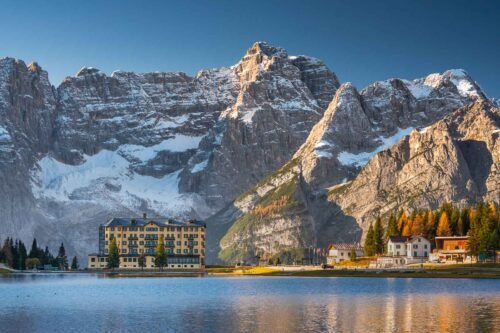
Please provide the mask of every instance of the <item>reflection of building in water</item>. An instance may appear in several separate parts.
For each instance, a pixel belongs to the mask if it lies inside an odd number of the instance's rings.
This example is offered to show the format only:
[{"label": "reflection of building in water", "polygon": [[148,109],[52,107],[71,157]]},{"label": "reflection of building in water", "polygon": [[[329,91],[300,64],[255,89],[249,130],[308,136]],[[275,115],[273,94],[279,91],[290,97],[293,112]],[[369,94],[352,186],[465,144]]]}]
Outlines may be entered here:
[{"label": "reflection of building in water", "polygon": [[487,330],[481,330],[481,317],[486,315],[490,323],[498,312],[491,308],[491,299],[478,309],[477,297],[467,297],[467,295],[450,293],[428,293],[423,285],[420,291],[414,279],[381,279],[382,283],[374,283],[373,287],[365,291],[355,289],[356,280],[350,284],[351,291],[340,291],[333,294],[320,294],[259,297],[250,296],[233,299],[230,313],[220,318],[231,318],[226,324],[230,331],[259,332],[434,332],[468,332],[493,331],[490,324],[486,325]]}]

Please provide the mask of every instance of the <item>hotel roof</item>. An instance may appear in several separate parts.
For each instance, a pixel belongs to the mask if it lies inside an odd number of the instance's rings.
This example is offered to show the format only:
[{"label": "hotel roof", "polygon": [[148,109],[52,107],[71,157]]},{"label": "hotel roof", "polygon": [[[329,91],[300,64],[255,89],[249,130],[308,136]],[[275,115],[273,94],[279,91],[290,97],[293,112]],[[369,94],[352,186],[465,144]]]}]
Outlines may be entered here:
[{"label": "hotel roof", "polygon": [[144,226],[151,223],[155,224],[160,227],[171,226],[191,226],[206,227],[206,224],[201,221],[195,220],[180,221],[169,218],[160,217],[156,218],[122,218],[114,217],[107,222],[103,225],[112,227],[117,226]]},{"label": "hotel roof", "polygon": [[357,250],[361,250],[363,249],[361,245],[358,243],[332,243],[334,244],[330,244],[328,248],[330,249],[333,248],[339,250],[350,250],[354,249]]}]

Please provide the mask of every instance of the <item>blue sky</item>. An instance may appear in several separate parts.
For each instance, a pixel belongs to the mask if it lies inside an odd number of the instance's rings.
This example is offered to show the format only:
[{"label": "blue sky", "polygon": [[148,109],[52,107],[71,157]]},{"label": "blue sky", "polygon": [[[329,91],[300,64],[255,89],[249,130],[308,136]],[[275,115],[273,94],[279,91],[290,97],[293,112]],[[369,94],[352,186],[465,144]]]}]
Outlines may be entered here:
[{"label": "blue sky", "polygon": [[262,40],[283,47],[291,54],[306,54],[320,58],[337,74],[342,82],[350,81],[360,88],[374,81],[392,77],[415,78],[452,68],[465,68],[490,96],[500,97],[500,1],[293,1],[223,1],[190,0],[174,1],[79,1],[2,1],[0,13],[0,57],[9,56],[22,59],[27,62],[36,61],[49,72],[51,82],[56,85],[66,76],[74,75],[81,66],[94,66],[109,74],[116,69],[136,71],[183,71],[191,75],[202,69],[235,64],[254,41]]}]

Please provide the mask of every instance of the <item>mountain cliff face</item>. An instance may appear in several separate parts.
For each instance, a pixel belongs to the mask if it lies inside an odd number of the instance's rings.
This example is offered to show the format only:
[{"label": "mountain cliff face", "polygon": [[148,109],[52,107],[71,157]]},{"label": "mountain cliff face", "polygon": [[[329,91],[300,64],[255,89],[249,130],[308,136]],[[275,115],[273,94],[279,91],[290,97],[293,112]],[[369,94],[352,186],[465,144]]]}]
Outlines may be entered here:
[{"label": "mountain cliff face", "polygon": [[56,112],[56,92],[49,83],[48,74],[35,63],[27,65],[22,61],[4,57],[0,62],[0,210],[2,217],[0,227],[2,235],[24,235],[33,233],[33,225],[42,217],[36,209],[36,205],[30,185],[30,169],[39,157],[48,152],[50,145],[50,137],[53,130],[53,122]]},{"label": "mountain cliff face", "polygon": [[50,85],[47,73],[36,64],[27,66],[21,61],[8,58],[0,60],[0,174],[2,190],[0,208],[5,218],[0,225],[0,235],[15,236],[29,240],[35,235],[41,243],[55,244],[64,240],[69,250],[82,256],[96,248],[97,225],[112,215],[137,215],[145,213],[183,218],[206,218],[229,202],[233,197],[287,161],[304,141],[313,125],[318,121],[339,85],[337,78],[320,60],[304,56],[290,56],[282,49],[258,41],[251,47],[239,63],[229,68],[202,70],[194,78],[182,73],[137,73],[117,71],[109,76],[94,68],[83,67],[74,77],[67,77],[56,89]]},{"label": "mountain cliff face", "polygon": [[483,198],[498,201],[498,112],[467,73],[461,70],[452,70],[411,81],[396,79],[376,82],[360,91],[350,84],[340,84],[336,76],[320,60],[306,56],[291,56],[281,48],[259,41],[252,46],[238,63],[230,67],[203,70],[193,77],[180,73],[138,73],[119,71],[106,75],[95,68],[85,67],[55,88],[49,82],[48,73],[35,63],[29,65],[11,58],[0,58],[0,209],[3,219],[0,225],[0,237],[15,236],[29,242],[33,236],[54,248],[63,240],[69,252],[83,257],[97,248],[97,225],[114,215],[164,215],[173,217],[206,219],[208,226],[208,260],[222,259],[228,261],[252,258],[256,254],[274,254],[291,249],[325,245],[329,242],[358,240],[370,219],[391,209],[395,204],[433,206],[443,201],[467,202]]},{"label": "mountain cliff face", "polygon": [[[328,188],[338,185],[331,190],[342,194],[346,183],[357,175],[362,167],[375,155],[397,142],[415,128],[421,128],[429,125],[458,108],[478,100],[484,100],[485,96],[471,78],[463,70],[453,70],[440,74],[432,74],[425,78],[412,81],[396,79],[375,83],[359,92],[349,83],[341,86],[319,122],[314,126],[308,138],[290,161],[282,168],[256,185],[252,190],[240,196],[230,205],[213,217],[221,226],[218,230],[217,238],[221,237],[219,258],[225,261],[251,259],[256,254],[275,254],[293,248],[324,246],[330,241],[350,241],[359,240],[365,226],[358,216],[343,210],[336,200],[328,200]],[[354,201],[364,201],[363,196],[353,197]],[[213,244],[213,252],[218,249],[218,244]]]},{"label": "mountain cliff face", "polygon": [[328,197],[328,201],[339,207],[344,214],[355,218],[359,226],[365,231],[377,215],[382,216],[400,208],[430,207],[434,208],[444,202],[450,202],[469,205],[480,200],[500,202],[500,109],[483,100],[462,108],[430,126],[419,130],[414,130],[407,136],[390,148],[377,154],[352,181],[332,188]]},{"label": "mountain cliff face", "polygon": [[240,89],[235,103],[226,109],[221,116],[224,120],[221,128],[216,127],[213,132],[214,144],[209,145],[194,158],[194,162],[203,165],[203,170],[199,172],[183,172],[180,185],[182,190],[199,193],[208,200],[210,205],[220,208],[237,195],[288,161],[293,154],[304,141],[310,130],[321,117],[323,112],[339,85],[337,78],[321,61],[308,57],[289,57],[285,50],[257,42],[233,69],[239,80]]}]

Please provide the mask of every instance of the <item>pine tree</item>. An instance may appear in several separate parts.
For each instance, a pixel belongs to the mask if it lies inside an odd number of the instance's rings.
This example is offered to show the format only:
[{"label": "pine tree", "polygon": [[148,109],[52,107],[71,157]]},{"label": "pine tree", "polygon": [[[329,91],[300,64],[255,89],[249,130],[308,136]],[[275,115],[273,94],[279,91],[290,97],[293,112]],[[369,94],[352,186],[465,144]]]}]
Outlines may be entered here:
[{"label": "pine tree", "polygon": [[11,247],[11,243],[10,238],[7,238],[4,242],[3,247],[2,245],[2,250],[4,261],[4,263],[8,266],[12,268],[14,263],[14,260]]},{"label": "pine tree", "polygon": [[364,252],[366,256],[371,256],[375,255],[375,249],[374,234],[374,230],[372,224],[370,224],[365,240],[364,247]]},{"label": "pine tree", "polygon": [[394,214],[391,214],[389,218],[389,220],[386,231],[386,240],[390,237],[399,235],[398,229],[397,227],[396,216],[395,218]]},{"label": "pine tree", "polygon": [[29,258],[38,258],[39,256],[39,251],[37,243],[36,238],[34,238],[32,244],[31,249],[29,253]]},{"label": "pine tree", "polygon": [[78,270],[79,266],[77,257],[75,255],[72,260],[71,266],[71,270]]},{"label": "pine tree", "polygon": [[108,258],[108,267],[112,270],[119,267],[120,263],[120,256],[118,247],[116,242],[116,238],[113,238],[110,243],[108,253],[109,253]]},{"label": "pine tree", "polygon": [[451,235],[456,235],[458,234],[457,230],[460,216],[460,212],[458,208],[454,207],[452,207],[451,212],[452,212],[450,218],[450,227]]},{"label": "pine tree", "polygon": [[144,253],[141,253],[138,258],[138,266],[142,269],[140,270],[144,270],[144,268],[146,265],[146,258]]},{"label": "pine tree", "polygon": [[450,222],[449,221],[448,215],[446,211],[442,211],[439,221],[438,227],[436,233],[437,236],[451,236]]},{"label": "pine tree", "polygon": [[18,258],[19,264],[18,269],[25,270],[26,268],[26,260],[28,256],[27,254],[27,250],[23,242],[22,241],[18,241]]},{"label": "pine tree", "polygon": [[470,224],[469,216],[470,216],[469,210],[471,210],[468,208],[463,208],[461,212],[460,211],[461,229],[459,235],[462,236],[467,235],[467,232],[469,232]]},{"label": "pine tree", "polygon": [[281,265],[281,261],[279,257],[276,259],[276,266],[277,266]]},{"label": "pine tree", "polygon": [[61,243],[58,254],[57,259],[59,270],[67,270],[68,268],[68,261],[63,243]]},{"label": "pine tree", "polygon": [[357,260],[357,256],[356,251],[355,249],[352,249],[350,255],[350,259],[351,261],[355,261]]},{"label": "pine tree", "polygon": [[156,248],[155,259],[155,266],[159,268],[161,272],[163,268],[167,263],[167,257],[163,240],[160,239]]},{"label": "pine tree", "polygon": [[480,223],[480,219],[478,219],[475,210],[471,210],[470,215],[469,213],[470,221],[470,228],[468,232],[469,239],[468,240],[468,251],[471,255],[477,259],[480,253],[480,238],[479,233],[481,225]]},{"label": "pine tree", "polygon": [[380,217],[377,217],[373,231],[373,236],[375,251],[376,254],[381,254],[385,251],[384,250],[383,231]]}]

